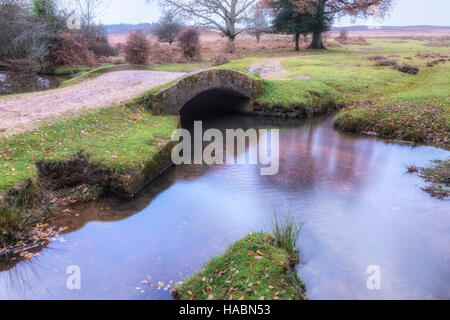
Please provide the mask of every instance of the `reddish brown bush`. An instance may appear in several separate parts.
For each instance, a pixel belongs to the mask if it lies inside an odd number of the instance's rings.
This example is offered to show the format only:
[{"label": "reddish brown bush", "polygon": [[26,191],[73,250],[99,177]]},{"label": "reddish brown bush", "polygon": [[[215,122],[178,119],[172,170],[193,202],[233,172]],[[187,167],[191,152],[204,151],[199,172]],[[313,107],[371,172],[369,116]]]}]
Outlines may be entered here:
[{"label": "reddish brown bush", "polygon": [[144,65],[148,63],[149,53],[150,44],[145,35],[142,31],[137,31],[132,33],[128,36],[126,44],[124,49],[126,61],[129,63],[135,64]]},{"label": "reddish brown bush", "polygon": [[83,31],[83,37],[85,37],[88,44],[88,48],[97,56],[116,56],[119,52],[109,44],[107,33],[105,28],[101,26],[95,26]]},{"label": "reddish brown bush", "polygon": [[47,63],[49,68],[60,66],[93,66],[97,64],[97,57],[88,47],[88,43],[85,37],[76,32],[67,31],[59,33],[57,41],[53,49],[46,58]]},{"label": "reddish brown bush", "polygon": [[183,53],[184,57],[190,61],[195,60],[200,58],[200,46],[199,33],[197,29],[190,27],[180,32],[178,36],[178,41]]}]

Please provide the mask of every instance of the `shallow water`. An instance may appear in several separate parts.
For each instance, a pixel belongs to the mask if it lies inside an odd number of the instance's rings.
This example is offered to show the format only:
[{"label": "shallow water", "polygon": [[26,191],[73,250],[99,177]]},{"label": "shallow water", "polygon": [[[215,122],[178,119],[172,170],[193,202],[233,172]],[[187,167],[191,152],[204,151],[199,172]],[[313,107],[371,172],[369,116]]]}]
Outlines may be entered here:
[{"label": "shallow water", "polygon": [[0,70],[0,95],[31,92],[40,91],[57,88],[60,84],[65,78],[53,76],[39,75],[35,73],[2,72]]},{"label": "shallow water", "polygon": [[[449,158],[450,152],[431,147],[412,147],[405,145],[389,144],[373,138],[349,135],[335,131],[330,118],[291,122],[239,116],[223,116],[218,120],[206,120],[203,127],[226,128],[280,128],[280,173],[275,176],[260,176],[257,166],[180,166],[167,172],[132,202],[119,202],[112,199],[97,203],[76,206],[72,212],[56,220],[70,228],[64,242],[54,242],[42,250],[40,255],[27,262],[0,262],[0,299],[22,298],[35,299],[170,299],[170,289],[164,290],[171,281],[178,282],[191,275],[213,256],[223,253],[230,244],[252,231],[267,230],[267,221],[274,210],[292,209],[305,224],[300,240],[303,263],[298,266],[299,273],[306,284],[308,297],[314,299],[450,299],[450,217],[449,202],[433,199],[421,190],[425,183],[415,175],[405,174],[408,165],[425,166],[431,160]],[[381,267],[381,290],[368,291],[366,270],[371,264]],[[81,290],[68,290],[66,270],[71,264],[81,267]],[[157,284],[160,280],[165,285],[158,291]],[[140,283],[144,280],[157,286]]]}]

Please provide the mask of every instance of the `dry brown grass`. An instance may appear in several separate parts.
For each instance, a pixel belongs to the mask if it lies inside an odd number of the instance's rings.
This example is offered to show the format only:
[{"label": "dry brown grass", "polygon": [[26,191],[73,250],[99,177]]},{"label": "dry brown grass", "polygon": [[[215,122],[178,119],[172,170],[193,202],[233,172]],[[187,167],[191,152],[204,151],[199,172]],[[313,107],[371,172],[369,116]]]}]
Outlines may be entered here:
[{"label": "dry brown grass", "polygon": [[[271,50],[294,49],[294,44],[292,36],[287,35],[269,34],[264,34],[258,44],[255,37],[248,34],[242,34],[236,40],[236,52],[228,58],[237,58],[242,57],[243,53],[248,53],[257,52],[263,50]],[[182,53],[177,43],[170,45],[166,43],[161,43],[152,35],[147,36],[151,43],[150,55],[152,63],[182,63],[187,62]],[[200,53],[204,60],[210,60],[216,57],[223,55],[226,50],[227,44],[227,39],[218,33],[212,32],[202,32],[200,38],[201,48]],[[120,46],[126,42],[127,34],[113,34],[109,36],[110,44],[115,47]],[[306,48],[307,43],[303,42],[301,47]]]},{"label": "dry brown grass", "polygon": [[[348,30],[348,43],[341,44],[336,41],[328,41],[334,39],[340,35],[339,31],[334,31],[326,33],[325,37],[325,44],[327,48],[339,47],[346,45],[368,45],[366,38],[397,38],[397,41],[414,40],[426,40],[440,45],[446,44],[450,36],[450,28],[389,28],[391,29],[373,30]],[[236,51],[233,55],[225,54],[228,59],[242,58],[246,55],[262,51],[266,51],[268,56],[278,56],[280,50],[290,49],[294,50],[294,44],[293,37],[289,35],[277,34],[263,34],[259,43],[256,40],[255,36],[245,33],[240,35],[236,39]],[[156,37],[152,35],[147,36],[151,43],[150,56],[151,62],[155,64],[182,63],[188,62],[183,56],[180,48],[177,43],[170,45],[167,43],[160,43]],[[201,48],[199,53],[204,61],[215,61],[220,57],[224,56],[227,46],[227,39],[216,32],[208,31],[202,31],[200,37]],[[122,34],[109,34],[109,40],[112,47],[123,46],[128,35],[126,32]],[[301,48],[307,48],[311,40],[309,36],[301,42]]]}]

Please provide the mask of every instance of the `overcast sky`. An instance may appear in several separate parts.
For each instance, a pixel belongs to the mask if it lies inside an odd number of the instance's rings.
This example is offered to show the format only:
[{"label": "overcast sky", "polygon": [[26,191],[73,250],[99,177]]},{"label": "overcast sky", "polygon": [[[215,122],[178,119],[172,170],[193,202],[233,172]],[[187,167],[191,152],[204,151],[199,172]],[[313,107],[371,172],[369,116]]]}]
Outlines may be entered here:
[{"label": "overcast sky", "polygon": [[[450,26],[449,20],[450,0],[396,0],[397,4],[392,11],[389,17],[384,20],[382,24],[386,26],[430,25],[441,26]],[[157,0],[152,4],[146,4],[144,0],[110,0],[110,5],[101,18],[102,23],[106,24],[127,23],[137,24],[135,23],[155,22],[159,19],[161,10],[156,4]],[[348,26],[353,24],[358,25],[366,24],[364,20],[354,21],[346,18],[341,21],[335,24]]]}]

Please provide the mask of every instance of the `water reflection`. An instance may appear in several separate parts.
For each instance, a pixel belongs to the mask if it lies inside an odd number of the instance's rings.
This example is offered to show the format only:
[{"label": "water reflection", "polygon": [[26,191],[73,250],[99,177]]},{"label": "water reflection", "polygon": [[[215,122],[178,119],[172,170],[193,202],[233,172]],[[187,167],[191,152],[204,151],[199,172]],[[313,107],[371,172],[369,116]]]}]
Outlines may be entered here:
[{"label": "water reflection", "polygon": [[50,89],[57,88],[63,79],[60,77],[39,75],[35,73],[6,72],[5,72],[0,72],[0,95],[12,94],[19,93],[23,93],[46,90]]},{"label": "water reflection", "polygon": [[[167,172],[133,201],[126,202],[110,199],[103,202],[75,206],[67,216],[57,215],[55,220],[70,227],[70,232],[65,235],[66,242],[54,242],[42,251],[39,259],[10,265],[0,273],[0,298],[123,299],[170,299],[169,292],[140,282],[144,280],[150,283],[179,281],[197,271],[210,258],[221,253],[234,241],[253,231],[264,230],[269,212],[289,206],[306,223],[300,241],[304,263],[297,269],[308,287],[308,297],[312,299],[397,299],[450,299],[450,219],[447,202],[431,198],[419,189],[424,184],[418,177],[405,174],[407,164],[426,165],[429,160],[448,158],[450,152],[430,147],[413,147],[395,144],[386,144],[374,138],[352,136],[333,131],[330,117],[300,123],[250,117],[224,115],[204,122],[204,128],[280,128],[280,173],[275,176],[260,176],[257,166],[179,166]],[[79,265],[82,272],[82,291],[66,289],[66,270],[69,265]],[[369,265],[380,265],[382,272],[382,290],[368,291],[366,270]]]}]

